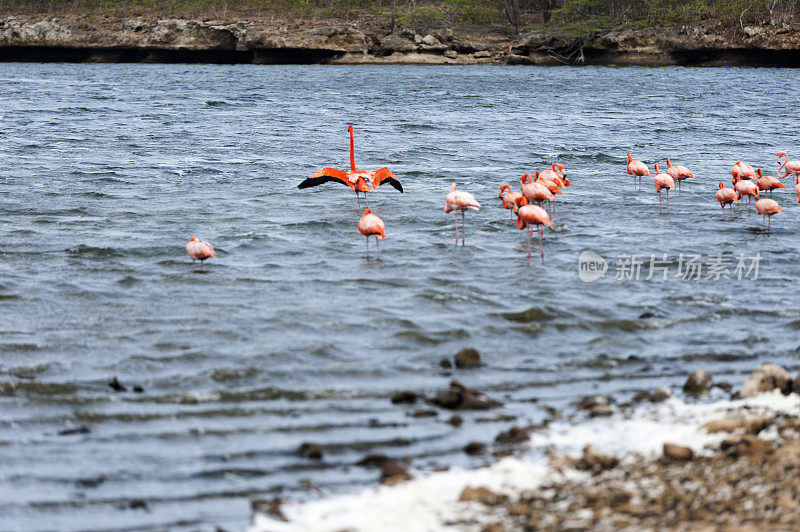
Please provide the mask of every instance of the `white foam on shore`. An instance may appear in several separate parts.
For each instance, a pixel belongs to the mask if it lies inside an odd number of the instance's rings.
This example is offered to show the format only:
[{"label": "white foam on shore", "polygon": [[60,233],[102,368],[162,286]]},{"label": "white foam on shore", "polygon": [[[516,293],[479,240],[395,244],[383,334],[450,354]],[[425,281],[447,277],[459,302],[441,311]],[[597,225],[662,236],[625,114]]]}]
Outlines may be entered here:
[{"label": "white foam on shore", "polygon": [[[785,396],[776,391],[747,399],[706,403],[686,403],[674,398],[656,405],[642,405],[629,417],[617,415],[574,423],[564,421],[552,423],[548,429],[532,435],[530,452],[523,458],[505,458],[490,466],[475,470],[456,469],[424,475],[418,473],[415,479],[393,486],[381,486],[355,494],[284,506],[283,511],[290,521],[286,523],[257,513],[248,532],[351,531],[423,531],[454,530],[446,523],[459,520],[458,530],[473,528],[464,526],[463,521],[480,516],[486,517],[487,507],[457,501],[464,487],[485,487],[497,493],[513,494],[525,489],[534,489],[543,483],[562,478],[563,474],[550,466],[542,451],[552,447],[572,455],[580,454],[584,446],[591,443],[604,452],[618,456],[633,452],[655,457],[661,454],[664,443],[669,442],[690,447],[701,454],[707,445],[714,445],[730,435],[726,433],[709,434],[700,428],[706,422],[731,416],[747,417],[780,413],[800,414],[800,397],[796,394]],[[566,474],[580,479],[584,474],[570,469]],[[476,522],[474,528],[480,530],[480,525]]]}]

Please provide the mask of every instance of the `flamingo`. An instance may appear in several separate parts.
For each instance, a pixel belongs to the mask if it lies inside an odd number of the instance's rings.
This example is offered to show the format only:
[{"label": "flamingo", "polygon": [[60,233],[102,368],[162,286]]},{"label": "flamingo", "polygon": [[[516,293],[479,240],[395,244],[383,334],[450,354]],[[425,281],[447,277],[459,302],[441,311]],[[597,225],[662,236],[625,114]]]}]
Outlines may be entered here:
[{"label": "flamingo", "polygon": [[755,208],[757,213],[762,215],[764,219],[764,226],[766,231],[769,231],[770,227],[767,222],[767,220],[771,220],[771,216],[780,212],[782,212],[782,209],[776,201],[768,198],[763,198],[756,201]]},{"label": "flamingo", "polygon": [[678,184],[678,194],[680,194],[681,181],[686,179],[690,177],[696,177],[689,169],[684,166],[672,166],[670,158],[666,159],[668,167],[666,173],[670,175]]},{"label": "flamingo", "polygon": [[719,184],[719,190],[715,194],[716,199],[719,201],[724,213],[724,209],[725,205],[731,205],[731,219],[733,219],[733,208],[732,204],[736,199],[736,193],[732,189],[724,187],[722,181]]},{"label": "flamingo", "polygon": [[[502,199],[502,204],[505,209],[510,209],[511,217],[513,220],[513,216],[517,209],[516,202],[515,204],[517,198],[522,196],[522,194],[518,192],[512,192],[509,185],[504,185],[500,187],[499,197]],[[503,190],[507,190],[508,191],[504,194]]]},{"label": "flamingo", "polygon": [[635,183],[635,188],[637,183],[637,178],[641,179],[644,175],[652,177],[652,175],[646,165],[640,161],[632,159],[630,152],[628,150],[627,155],[628,162],[627,163],[627,173],[630,175],[634,175]]},{"label": "flamingo", "polygon": [[[540,244],[542,261],[544,261],[543,244],[543,226],[552,226],[553,223],[545,210],[537,206],[529,205],[526,198],[522,197],[517,200],[518,209],[517,214],[517,225],[520,230],[524,229],[530,225],[538,225],[540,230]],[[530,227],[528,235],[528,257],[530,260],[531,254],[531,239],[534,227]]]},{"label": "flamingo", "polygon": [[800,176],[796,176],[795,190],[796,194],[796,199],[799,204],[800,202]]},{"label": "flamingo", "polygon": [[366,193],[370,191],[370,184],[373,191],[385,181],[402,193],[404,189],[396,177],[388,168],[384,167],[374,171],[362,171],[356,170],[354,159],[354,150],[353,127],[351,124],[348,128],[350,136],[350,170],[344,171],[326,167],[310,176],[298,185],[299,190],[319,185],[330,181],[339,182],[351,188],[356,194],[360,205],[359,193],[364,193],[366,204]]},{"label": "flamingo", "polygon": [[674,189],[675,187],[674,179],[668,174],[664,173],[660,173],[659,164],[655,162],[655,168],[656,174],[654,177],[655,190],[659,193],[659,199],[660,213],[663,213],[661,205],[661,190],[665,188],[667,189],[667,201],[668,213],[670,212],[669,205],[669,189]]},{"label": "flamingo", "polygon": [[779,188],[786,188],[776,177],[772,176],[764,176],[761,168],[757,169],[758,178],[757,182],[757,186],[759,190],[769,191],[770,198],[772,194],[772,190]]},{"label": "flamingo", "polygon": [[[778,170],[778,178],[784,178],[788,175],[794,175],[796,178],[800,173],[800,161],[788,161],[788,154],[782,151],[777,153],[777,162],[780,163],[783,156],[787,159],[781,165]],[[783,175],[780,175],[781,169],[785,169]]]},{"label": "flamingo", "polygon": [[[480,210],[480,205],[471,193],[456,190],[456,184],[452,183],[450,190],[446,197],[446,203],[443,212],[448,213],[452,211],[460,211],[462,215],[462,246],[465,245],[465,230],[464,211],[469,210]],[[455,212],[455,224],[456,238],[455,243],[457,246],[458,237],[457,216],[459,212]]]},{"label": "flamingo", "polygon": [[555,197],[544,184],[538,182],[539,175],[539,171],[534,171],[535,180],[531,183],[531,175],[526,173],[521,176],[521,185],[522,195],[527,199],[528,203],[536,202],[541,206],[542,202],[549,200],[554,201]]},{"label": "flamingo", "polygon": [[[734,189],[737,194],[737,200],[741,201],[744,196],[753,197],[758,201],[759,195],[759,191],[756,183],[752,181],[748,180],[740,180],[734,185]],[[742,207],[741,202],[740,204],[740,210]],[[750,204],[751,199],[748,199],[749,203]]]},{"label": "flamingo", "polygon": [[373,235],[376,237],[376,244],[378,252],[378,260],[380,260],[380,251],[378,241],[386,238],[385,233],[385,226],[383,221],[377,216],[371,213],[370,209],[366,208],[363,215],[359,221],[357,227],[360,233],[365,236],[367,258],[369,258],[368,238]]},{"label": "flamingo", "polygon": [[571,182],[566,177],[566,173],[564,165],[560,163],[553,163],[551,169],[546,169],[539,174],[541,178],[550,180],[557,184],[561,188],[571,187]]},{"label": "flamingo", "polygon": [[217,256],[213,246],[209,243],[198,239],[197,237],[193,236],[186,245],[185,247],[187,254],[193,259],[193,271],[195,271],[195,261],[200,259],[201,265],[201,271],[203,271],[204,260]]},{"label": "flamingo", "polygon": [[736,163],[732,166],[731,171],[733,179],[734,184],[742,180],[758,180],[755,172],[751,166],[741,161],[736,161]]}]

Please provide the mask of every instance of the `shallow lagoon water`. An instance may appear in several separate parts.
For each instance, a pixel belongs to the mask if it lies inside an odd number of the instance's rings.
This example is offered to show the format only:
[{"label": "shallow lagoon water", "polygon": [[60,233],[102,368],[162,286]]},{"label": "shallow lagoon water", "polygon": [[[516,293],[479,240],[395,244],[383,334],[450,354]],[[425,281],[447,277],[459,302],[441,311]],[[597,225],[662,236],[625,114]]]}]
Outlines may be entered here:
[{"label": "shallow lagoon water", "polygon": [[[800,159],[793,110],[797,90],[793,70],[581,67],[235,66],[2,64],[0,73],[0,442],[0,502],[1,529],[241,529],[250,518],[249,498],[275,494],[294,499],[336,494],[374,485],[377,473],[352,465],[368,451],[411,457],[416,468],[483,465],[460,450],[471,439],[487,442],[510,425],[541,421],[544,405],[563,409],[585,394],[617,394],[678,383],[699,366],[736,385],[760,361],[774,361],[796,372],[800,306],[794,281],[800,273],[796,232],[800,209],[786,190],[774,194],[785,209],[765,235],[758,215],[726,221],[712,194],[737,158],[775,173],[777,150]],[[555,160],[565,163],[574,186],[559,199],[553,227],[545,232],[546,262],[526,259],[526,239],[498,203],[497,188]],[[389,165],[404,185],[404,195],[385,185],[368,198],[388,227],[380,262],[365,259],[355,196],[335,183],[300,192],[295,185],[322,166],[348,167],[348,123],[355,123],[356,165],[366,170]],[[465,413],[461,429],[445,423],[450,414],[412,418],[413,407],[390,404],[393,390],[439,391],[454,377],[506,402],[500,411]],[[638,192],[625,172],[625,150],[649,164],[669,157],[697,173],[671,201],[671,214],[660,215],[651,182]],[[480,213],[467,213],[467,247],[453,247],[453,217],[443,213],[444,196],[453,180],[484,204]],[[700,255],[705,263],[716,253],[732,253],[731,279],[676,279],[679,256]],[[182,246],[193,235],[212,242],[220,255],[195,275]],[[479,370],[446,372],[438,362],[466,345],[478,348],[486,365]],[[606,277],[587,284],[578,277],[578,255],[589,249],[610,261]],[[615,279],[617,258],[627,253],[644,260],[640,279]],[[761,255],[757,279],[735,279],[736,257]],[[650,255],[668,256],[669,280],[647,279]],[[294,451],[305,440],[324,446],[321,463],[300,458]],[[130,391],[115,393],[106,383],[115,374]],[[128,508],[133,499],[145,499],[147,510]],[[498,413],[519,416],[516,422],[494,419]],[[90,433],[58,434],[85,425]]]}]

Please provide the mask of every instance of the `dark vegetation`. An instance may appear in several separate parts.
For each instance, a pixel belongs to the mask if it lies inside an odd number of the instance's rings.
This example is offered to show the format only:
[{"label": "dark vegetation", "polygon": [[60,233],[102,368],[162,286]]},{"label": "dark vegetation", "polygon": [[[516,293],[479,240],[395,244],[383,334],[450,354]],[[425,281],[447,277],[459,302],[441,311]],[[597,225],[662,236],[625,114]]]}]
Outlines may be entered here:
[{"label": "dark vegetation", "polygon": [[0,0],[0,16],[15,15],[40,16],[77,16],[89,19],[142,17],[153,18],[185,18],[229,20],[240,19],[267,21],[364,21],[422,29],[442,27],[485,27],[487,32],[512,30],[518,32],[543,29],[570,36],[585,36],[611,29],[706,24],[718,25],[722,29],[742,29],[748,25],[777,25],[787,23],[800,23],[800,0],[457,0],[138,0]]}]

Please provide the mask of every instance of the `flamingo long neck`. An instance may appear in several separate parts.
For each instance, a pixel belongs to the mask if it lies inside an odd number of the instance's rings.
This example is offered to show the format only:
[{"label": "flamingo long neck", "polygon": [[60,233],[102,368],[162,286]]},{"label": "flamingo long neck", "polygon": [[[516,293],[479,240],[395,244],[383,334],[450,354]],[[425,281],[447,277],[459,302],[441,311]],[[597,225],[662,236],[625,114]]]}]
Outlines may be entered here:
[{"label": "flamingo long neck", "polygon": [[349,129],[350,139],[350,160],[351,170],[354,171],[356,170],[354,159],[354,141],[352,125]]},{"label": "flamingo long neck", "polygon": [[630,152],[626,152],[627,154],[628,163],[632,162],[632,158]]},{"label": "flamingo long neck", "polygon": [[788,161],[788,154],[784,152],[780,152],[778,155],[778,161],[779,163],[784,155],[786,159],[780,166],[778,170],[778,176],[781,177],[786,177],[787,174],[788,176],[788,169],[786,172],[783,176],[780,175],[781,171],[786,165]]},{"label": "flamingo long neck", "polygon": [[510,186],[508,185],[503,185],[502,187],[501,185],[499,196],[502,197],[503,197],[503,190],[508,189],[509,194],[511,191]]}]

